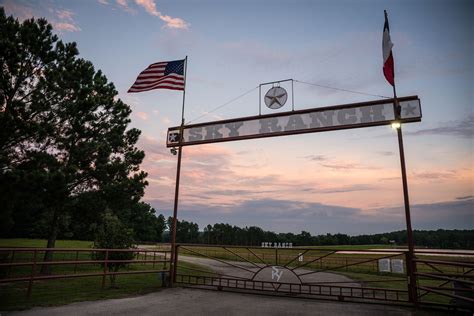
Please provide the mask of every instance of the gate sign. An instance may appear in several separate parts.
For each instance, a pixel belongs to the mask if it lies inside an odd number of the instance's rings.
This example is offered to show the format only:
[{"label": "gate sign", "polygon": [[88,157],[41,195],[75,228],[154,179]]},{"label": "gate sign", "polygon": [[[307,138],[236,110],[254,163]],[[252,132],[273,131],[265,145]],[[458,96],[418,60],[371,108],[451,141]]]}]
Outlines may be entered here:
[{"label": "gate sign", "polygon": [[[394,105],[394,98],[381,101],[374,101],[332,106],[273,114],[210,122],[168,128],[167,147],[193,145],[238,140],[287,135],[345,129],[385,125],[389,125],[395,120]],[[420,122],[422,117],[420,99],[416,96],[398,98],[401,110],[399,123]]]}]

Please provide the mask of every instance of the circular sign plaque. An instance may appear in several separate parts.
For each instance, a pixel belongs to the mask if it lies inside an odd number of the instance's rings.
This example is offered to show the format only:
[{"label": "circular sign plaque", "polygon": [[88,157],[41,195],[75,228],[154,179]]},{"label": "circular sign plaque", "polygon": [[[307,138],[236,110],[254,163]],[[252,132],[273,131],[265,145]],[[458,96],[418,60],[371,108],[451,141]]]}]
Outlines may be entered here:
[{"label": "circular sign plaque", "polygon": [[267,107],[271,109],[278,109],[280,108],[286,103],[288,95],[285,89],[281,87],[272,87],[265,95],[264,100]]}]

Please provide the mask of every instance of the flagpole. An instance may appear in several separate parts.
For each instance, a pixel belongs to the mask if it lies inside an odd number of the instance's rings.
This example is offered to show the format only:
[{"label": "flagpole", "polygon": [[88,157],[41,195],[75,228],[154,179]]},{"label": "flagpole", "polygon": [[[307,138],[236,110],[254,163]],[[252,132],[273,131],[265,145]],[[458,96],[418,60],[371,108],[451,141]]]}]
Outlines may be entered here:
[{"label": "flagpole", "polygon": [[185,99],[186,84],[187,70],[187,59],[188,57],[186,55],[184,62],[184,85],[183,92],[182,109],[182,125],[184,125],[184,117]]},{"label": "flagpole", "polygon": [[[401,167],[405,212],[407,235],[408,252],[406,264],[409,284],[408,283],[409,297],[410,301],[417,305],[417,297],[416,278],[415,274],[416,270],[416,266],[414,263],[414,241],[411,220],[408,186],[403,139],[402,128],[400,121],[401,117],[401,108],[397,97],[394,70],[393,72],[393,83],[394,115],[395,121],[400,125],[396,127],[398,139],[400,161]],[[388,18],[386,10],[384,10],[385,18],[388,22]],[[393,59],[393,51],[392,54]]]},{"label": "flagpole", "polygon": [[181,123],[180,140],[180,144],[178,147],[178,154],[176,175],[175,190],[174,205],[172,226],[171,239],[171,251],[170,274],[170,279],[169,286],[173,286],[173,283],[176,282],[177,262],[178,264],[177,252],[178,250],[176,244],[177,218],[178,205],[179,195],[180,175],[181,169],[182,151],[181,140],[182,142],[183,133],[182,133],[185,121],[184,115],[185,101],[186,82],[187,72],[187,55],[184,61],[184,85],[183,89],[182,110]]}]

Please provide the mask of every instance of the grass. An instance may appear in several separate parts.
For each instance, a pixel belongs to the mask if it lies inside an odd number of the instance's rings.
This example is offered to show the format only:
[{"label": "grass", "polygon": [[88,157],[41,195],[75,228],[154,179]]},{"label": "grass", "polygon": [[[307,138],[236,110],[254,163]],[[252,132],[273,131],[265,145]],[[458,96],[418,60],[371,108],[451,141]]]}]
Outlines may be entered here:
[{"label": "grass", "polygon": [[[26,309],[36,306],[54,306],[83,301],[118,298],[141,295],[162,290],[161,273],[155,273],[124,275],[118,275],[116,282],[117,288],[111,288],[108,277],[106,279],[106,286],[102,289],[102,276],[59,279],[44,281],[35,281],[33,284],[31,297],[27,299],[28,282],[0,283],[0,311]],[[98,264],[89,264],[85,265],[59,265],[53,267],[53,274],[77,274],[101,272],[103,268]],[[0,239],[0,247],[46,247],[46,240],[19,239]],[[62,248],[90,248],[93,243],[85,241],[58,240],[55,247]],[[151,263],[130,264],[121,270],[134,270],[169,269],[169,265],[164,267],[157,263],[154,269]],[[207,271],[212,271],[203,266],[179,261],[178,273],[194,274],[189,268]],[[16,277],[30,275],[32,266],[14,267],[8,272],[10,277]],[[76,260],[76,252],[59,252],[54,255],[55,260]],[[15,256],[15,262],[22,261],[31,261],[32,254],[18,253]],[[91,253],[79,253],[78,260],[91,260]],[[6,262],[12,257],[7,257]]]},{"label": "grass", "polygon": [[[22,310],[37,306],[55,306],[68,304],[76,302],[128,297],[147,294],[152,292],[156,292],[162,290],[161,276],[156,273],[151,274],[125,275],[119,275],[116,280],[117,288],[110,288],[108,277],[106,280],[106,285],[104,289],[101,287],[102,277],[87,277],[34,282],[31,296],[28,300],[27,295],[28,282],[22,282],[0,285],[0,311],[13,310]],[[207,269],[198,265],[181,262],[178,265],[184,269],[178,268],[178,273],[183,272],[189,274],[189,270],[184,267],[205,270]]]},{"label": "grass", "polygon": [[[37,239],[13,238],[9,239],[0,239],[0,248],[3,247],[47,247],[47,240]],[[57,240],[55,246],[57,248],[90,248],[93,246],[93,242],[89,241],[67,240]]]}]

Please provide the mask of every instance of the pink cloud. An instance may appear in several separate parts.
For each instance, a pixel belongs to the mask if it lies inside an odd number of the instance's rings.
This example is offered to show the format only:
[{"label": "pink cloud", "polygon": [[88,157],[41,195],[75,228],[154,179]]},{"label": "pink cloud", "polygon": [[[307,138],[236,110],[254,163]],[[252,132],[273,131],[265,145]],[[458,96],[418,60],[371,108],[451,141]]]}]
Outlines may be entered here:
[{"label": "pink cloud", "polygon": [[[6,1],[3,5],[7,14],[12,14],[21,21],[34,17],[39,17],[46,16],[55,29],[61,32],[63,31],[68,32],[74,32],[81,31],[80,27],[75,23],[73,18],[74,14],[71,10],[65,9],[59,9],[55,10],[51,8],[47,11],[50,13],[45,13],[47,12],[38,7],[32,7],[25,5],[19,4],[12,1]],[[49,16],[50,14],[54,14],[54,16]]]},{"label": "pink cloud", "polygon": [[142,6],[149,14],[160,17],[159,16],[162,14],[156,9],[156,5],[153,0],[135,0],[136,4]]},{"label": "pink cloud", "polygon": [[136,14],[136,10],[129,7],[127,0],[116,0],[117,3],[121,8],[127,12],[134,14]]},{"label": "pink cloud", "polygon": [[71,23],[59,22],[61,23],[54,23],[54,25],[55,29],[61,31],[72,32],[81,31],[80,27]]},{"label": "pink cloud", "polygon": [[56,10],[57,17],[62,20],[64,20],[73,21],[73,17],[74,13],[72,11],[68,10]]},{"label": "pink cloud", "polygon": [[149,119],[149,115],[147,113],[143,112],[137,112],[136,111],[135,116],[143,120],[147,121]]},{"label": "pink cloud", "polygon": [[189,28],[189,24],[182,19],[180,18],[174,18],[163,14],[157,10],[154,0],[135,0],[136,4],[143,7],[150,15],[156,16],[166,23],[165,27],[173,29],[187,29]]},{"label": "pink cloud", "polygon": [[24,5],[21,5],[13,1],[9,1],[7,0],[1,5],[4,7],[5,11],[8,15],[13,15],[21,21],[28,19],[36,15],[32,8]]},{"label": "pink cloud", "polygon": [[165,27],[175,29],[187,29],[189,28],[189,24],[182,19],[180,18],[175,18],[168,16],[164,15],[160,15],[159,18],[165,22],[167,22],[166,23]]}]

